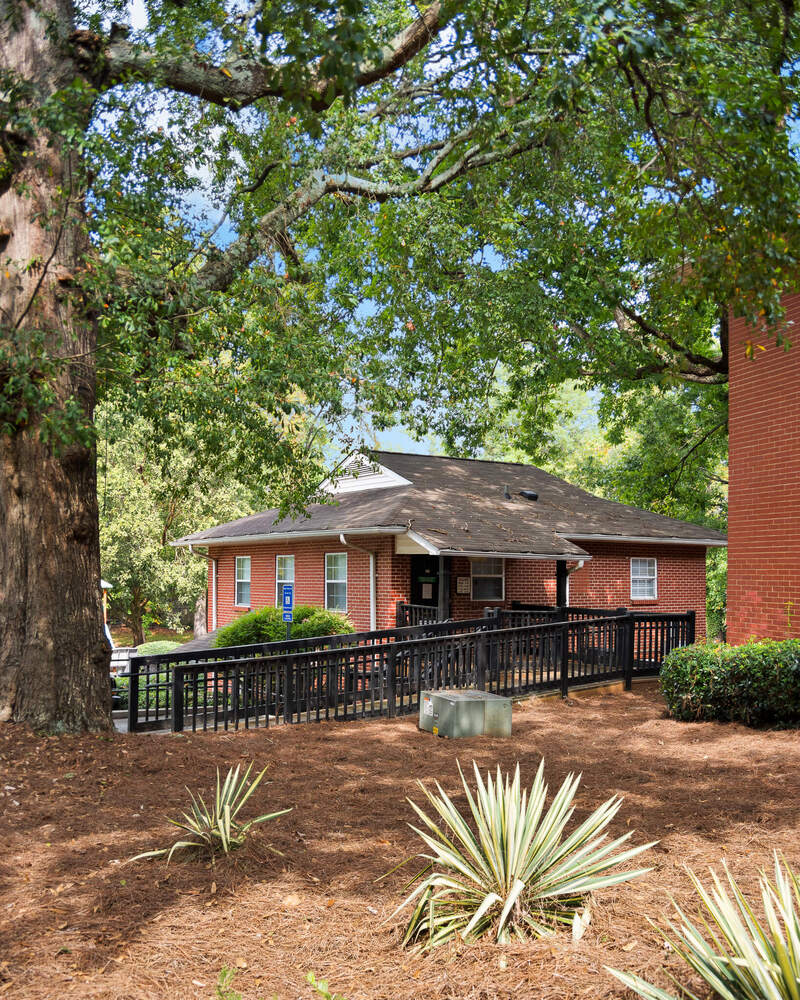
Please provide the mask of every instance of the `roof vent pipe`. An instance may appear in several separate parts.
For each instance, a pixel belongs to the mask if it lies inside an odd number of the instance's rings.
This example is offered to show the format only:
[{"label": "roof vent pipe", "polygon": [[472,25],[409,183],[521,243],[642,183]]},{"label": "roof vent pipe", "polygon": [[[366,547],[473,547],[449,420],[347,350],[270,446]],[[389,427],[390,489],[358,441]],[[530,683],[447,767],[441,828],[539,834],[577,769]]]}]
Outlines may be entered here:
[{"label": "roof vent pipe", "polygon": [[504,499],[510,500],[512,498],[511,495],[509,486],[507,484],[505,485],[504,486]]},{"label": "roof vent pipe", "polygon": [[532,490],[527,489],[519,490],[519,495],[525,499],[531,501],[538,501],[538,493]]}]

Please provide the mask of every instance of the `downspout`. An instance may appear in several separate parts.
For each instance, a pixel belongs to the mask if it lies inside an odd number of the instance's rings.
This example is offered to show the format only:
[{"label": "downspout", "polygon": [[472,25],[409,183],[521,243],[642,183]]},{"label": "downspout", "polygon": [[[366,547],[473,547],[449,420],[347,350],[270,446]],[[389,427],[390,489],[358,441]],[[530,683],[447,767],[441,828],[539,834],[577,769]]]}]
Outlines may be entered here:
[{"label": "downspout", "polygon": [[344,533],[340,533],[339,538],[342,545],[369,554],[369,584],[370,606],[370,631],[377,631],[376,589],[375,572],[376,559],[374,551],[355,544],[347,540]]},{"label": "downspout", "polygon": [[191,543],[189,543],[188,548],[189,554],[206,560],[211,563],[211,627],[209,631],[216,631],[217,627],[217,568],[218,558],[210,556],[208,553],[195,552]]},{"label": "downspout", "polygon": [[580,560],[576,565],[571,568],[566,570],[566,602],[568,607],[570,602],[569,587],[569,576],[573,573],[581,569],[585,564],[585,560]]}]

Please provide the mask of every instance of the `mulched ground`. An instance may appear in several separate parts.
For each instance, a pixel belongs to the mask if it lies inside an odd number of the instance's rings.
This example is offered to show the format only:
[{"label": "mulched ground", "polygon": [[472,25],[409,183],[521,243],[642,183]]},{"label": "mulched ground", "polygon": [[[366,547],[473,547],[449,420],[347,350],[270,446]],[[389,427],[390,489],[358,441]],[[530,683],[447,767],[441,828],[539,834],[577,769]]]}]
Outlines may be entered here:
[{"label": "mulched ground", "polygon": [[[514,706],[514,739],[445,741],[417,732],[414,720],[308,725],[227,735],[42,738],[13,725],[0,728],[0,998],[211,998],[221,966],[238,967],[234,985],[246,998],[311,998],[305,976],[310,969],[350,1000],[539,998],[622,997],[626,993],[603,969],[604,964],[642,972],[668,986],[663,969],[681,969],[643,918],[646,913],[663,922],[670,909],[668,894],[693,907],[683,864],[701,871],[724,858],[749,890],[775,847],[800,867],[800,733],[755,732],[740,726],[670,722],[653,685],[640,685],[630,694],[572,700],[531,700]],[[405,796],[420,797],[414,779],[436,777],[452,792],[458,788],[455,760],[510,768],[518,759],[529,781],[543,754],[551,790],[571,769],[584,772],[578,804],[586,811],[615,792],[626,797],[615,828],[636,830],[636,841],[661,839],[648,858],[655,870],[640,881],[598,893],[592,905],[593,922],[577,946],[564,934],[528,944],[446,947],[423,959],[397,947],[402,917],[385,922],[403,896],[412,863],[378,882],[379,877],[417,850]],[[169,842],[170,830],[162,816],[178,814],[186,799],[185,787],[211,789],[216,768],[251,760],[272,767],[252,803],[261,812],[293,805],[292,814],[261,827],[235,859],[212,870],[201,862],[119,864],[136,853]]]}]

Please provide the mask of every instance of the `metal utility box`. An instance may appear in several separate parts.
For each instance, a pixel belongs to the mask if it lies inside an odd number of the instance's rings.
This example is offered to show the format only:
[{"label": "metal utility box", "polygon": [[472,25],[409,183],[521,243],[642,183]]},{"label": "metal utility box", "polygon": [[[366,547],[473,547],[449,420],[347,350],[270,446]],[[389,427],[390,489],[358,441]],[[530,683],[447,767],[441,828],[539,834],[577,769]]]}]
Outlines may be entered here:
[{"label": "metal utility box", "polygon": [[437,691],[422,691],[420,701],[419,728],[439,736],[449,738],[471,737],[480,735],[506,737],[511,736],[512,716],[512,704],[509,698],[482,691],[468,690],[441,690]]}]

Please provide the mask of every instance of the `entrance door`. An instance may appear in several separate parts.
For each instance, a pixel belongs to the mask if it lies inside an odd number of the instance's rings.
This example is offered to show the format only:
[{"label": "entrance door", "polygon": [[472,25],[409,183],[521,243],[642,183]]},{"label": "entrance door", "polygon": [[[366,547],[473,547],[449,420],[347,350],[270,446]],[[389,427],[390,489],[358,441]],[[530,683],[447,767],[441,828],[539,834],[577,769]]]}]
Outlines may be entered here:
[{"label": "entrance door", "polygon": [[426,555],[411,555],[411,578],[410,601],[411,605],[421,605],[434,607],[438,606],[439,594],[439,557]]}]

